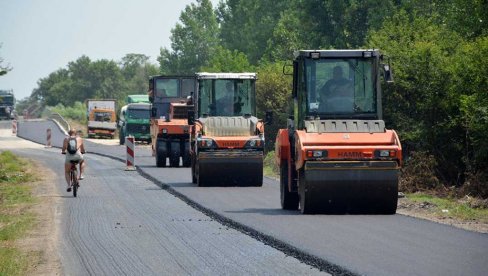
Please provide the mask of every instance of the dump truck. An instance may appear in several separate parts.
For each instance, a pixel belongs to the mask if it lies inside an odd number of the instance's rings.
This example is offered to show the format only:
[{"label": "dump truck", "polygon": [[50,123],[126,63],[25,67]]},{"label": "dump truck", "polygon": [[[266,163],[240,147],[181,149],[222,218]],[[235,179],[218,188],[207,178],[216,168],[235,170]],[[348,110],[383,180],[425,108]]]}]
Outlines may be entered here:
[{"label": "dump truck", "polygon": [[180,157],[182,166],[189,167],[191,163],[189,150],[190,128],[188,124],[188,112],[194,108],[193,103],[188,101],[190,96],[195,92],[195,76],[182,75],[176,76],[168,76],[160,75],[149,78],[149,99],[151,103],[151,114],[150,127],[152,152],[155,157],[157,167],[166,167],[169,159],[169,167],[180,167]]},{"label": "dump truck", "polygon": [[15,99],[14,95],[13,90],[0,90],[0,120],[3,119],[11,120],[15,118],[15,112],[14,107],[15,103]]},{"label": "dump truck", "polygon": [[[190,112],[189,123],[193,126],[191,136],[191,155],[192,181],[199,186],[262,186],[263,176],[263,159],[265,142],[264,135],[264,122],[256,117],[256,93],[255,89],[256,73],[196,73],[197,83],[197,89],[195,102],[196,106],[195,110]],[[270,123],[271,117],[269,112],[267,117]]]},{"label": "dump truck", "polygon": [[113,99],[89,99],[86,101],[87,109],[87,117],[88,121],[87,128],[87,133],[89,138],[96,137],[107,137],[113,139],[115,135],[115,131],[117,127],[115,111],[116,109],[116,101]]},{"label": "dump truck", "polygon": [[134,137],[136,141],[151,142],[150,127],[150,123],[151,105],[147,103],[131,103],[122,107],[120,112],[118,125],[119,127],[119,144],[122,145],[125,143],[125,137],[130,136]]},{"label": "dump truck", "polygon": [[383,57],[378,50],[301,50],[294,53],[293,70],[293,107],[285,129],[280,129],[277,135],[275,147],[276,161],[280,169],[280,193],[282,209],[295,210],[299,208],[302,213],[372,213],[395,214],[397,206],[399,170],[402,163],[402,147],[397,133],[393,130],[386,129],[382,116],[381,75],[388,82],[393,81],[389,64],[383,64]]}]

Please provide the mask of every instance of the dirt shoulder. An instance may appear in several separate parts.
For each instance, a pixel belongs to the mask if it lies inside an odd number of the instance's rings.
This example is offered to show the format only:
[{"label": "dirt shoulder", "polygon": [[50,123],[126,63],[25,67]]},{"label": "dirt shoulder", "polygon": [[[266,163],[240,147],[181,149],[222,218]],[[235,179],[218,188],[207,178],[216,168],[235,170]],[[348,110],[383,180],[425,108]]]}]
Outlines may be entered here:
[{"label": "dirt shoulder", "polygon": [[35,174],[39,180],[31,183],[33,196],[37,199],[35,204],[29,210],[36,215],[36,222],[33,229],[23,238],[18,239],[16,242],[20,250],[27,253],[33,261],[29,262],[28,275],[61,275],[61,264],[58,251],[59,237],[59,223],[56,217],[57,210],[60,205],[60,195],[57,193],[53,183],[55,183],[55,173],[36,162],[31,162],[33,165],[31,173]]},{"label": "dirt shoulder", "polygon": [[413,217],[427,220],[449,225],[471,231],[483,233],[488,233],[488,219],[483,221],[477,220],[464,220],[455,218],[450,215],[448,210],[444,210],[444,212],[439,212],[438,208],[434,205],[427,202],[415,202],[405,197],[403,198],[399,198],[398,203],[397,213],[400,214]]}]

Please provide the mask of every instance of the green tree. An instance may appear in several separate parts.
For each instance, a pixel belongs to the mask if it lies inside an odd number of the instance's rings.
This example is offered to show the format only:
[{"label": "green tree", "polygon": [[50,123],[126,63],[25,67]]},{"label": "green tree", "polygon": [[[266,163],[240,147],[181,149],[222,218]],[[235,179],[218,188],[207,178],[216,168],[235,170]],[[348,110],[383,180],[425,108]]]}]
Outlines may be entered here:
[{"label": "green tree", "polygon": [[467,171],[472,174],[483,173],[488,177],[488,139],[486,139],[486,133],[488,133],[488,99],[487,95],[488,79],[486,73],[488,69],[488,37],[484,36],[479,38],[472,42],[466,42],[458,47],[450,65],[452,72],[452,84],[449,89],[449,95],[452,112],[450,114],[453,120],[452,125],[462,127],[458,139],[462,141],[464,157],[463,159],[466,164]]},{"label": "green tree", "polygon": [[50,74],[45,78],[41,78],[37,83],[38,87],[34,89],[32,95],[31,93],[31,98],[40,101],[45,105],[56,105],[59,103],[66,105],[70,100],[72,94],[72,83],[70,77],[70,72],[66,69],[60,69]]},{"label": "green tree", "polygon": [[444,25],[437,24],[439,16],[434,10],[427,16],[413,16],[403,10],[386,21],[382,30],[370,32],[369,46],[381,49],[392,58],[396,84],[384,91],[385,118],[388,124],[398,130],[407,155],[411,150],[427,152],[436,158],[438,176],[448,185],[463,185],[466,173],[481,167],[486,168],[486,151],[481,150],[485,145],[481,132],[487,130],[485,111],[487,107],[486,92],[487,79],[486,74],[486,41],[480,38],[475,44],[463,40],[460,35]]},{"label": "green tree", "polygon": [[139,54],[127,54],[119,63],[122,73],[127,84],[127,94],[134,94],[145,93],[148,87],[147,82],[150,76],[157,75],[159,72],[157,66],[149,62],[149,57],[145,55]]},{"label": "green tree", "polygon": [[137,70],[142,67],[148,62],[149,58],[148,56],[141,54],[129,53],[131,54],[126,54],[121,60],[119,63],[123,75],[127,80],[131,78],[135,75]]},{"label": "green tree", "polygon": [[219,29],[215,13],[209,0],[197,0],[197,4],[191,4],[187,6],[180,16],[181,24],[177,23],[175,27],[171,31],[171,51],[165,48],[161,48],[158,59],[160,66],[160,71],[165,74],[173,73],[174,74],[191,74],[198,71],[203,66],[207,66],[215,48],[218,44]]},{"label": "green tree", "polygon": [[221,46],[217,46],[212,57],[209,62],[210,66],[206,66],[202,67],[202,71],[211,72],[250,72],[254,71],[253,66],[249,62],[246,55],[236,50],[233,51],[226,49]]},{"label": "green tree", "polygon": [[264,118],[266,111],[272,111],[274,120],[273,119],[273,124],[266,126],[265,132],[266,146],[267,151],[273,150],[278,129],[286,127],[286,121],[289,115],[290,106],[292,94],[291,93],[291,77],[283,74],[283,68],[284,62],[278,62],[276,63],[268,63],[260,65],[257,69],[258,79],[256,85],[256,91],[258,118]]},{"label": "green tree", "polygon": [[272,35],[274,29],[280,18],[281,12],[285,11],[289,5],[290,1],[254,0],[228,0],[219,4],[217,11],[218,18],[221,28],[220,35],[222,42],[222,46],[228,49],[235,50],[246,54],[251,64],[257,64],[264,54],[268,41]]}]

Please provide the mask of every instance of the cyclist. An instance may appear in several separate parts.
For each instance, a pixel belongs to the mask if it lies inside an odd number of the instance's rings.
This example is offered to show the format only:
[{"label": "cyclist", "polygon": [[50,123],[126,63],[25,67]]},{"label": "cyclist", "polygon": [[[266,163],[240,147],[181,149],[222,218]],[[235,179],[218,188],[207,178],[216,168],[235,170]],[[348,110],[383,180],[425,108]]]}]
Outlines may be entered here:
[{"label": "cyclist", "polygon": [[70,181],[70,177],[71,161],[78,161],[80,169],[79,180],[81,180],[85,177],[83,175],[85,164],[83,155],[85,152],[83,139],[77,135],[76,129],[70,129],[68,133],[68,137],[65,138],[63,142],[62,154],[66,154],[65,165],[65,177],[68,185],[67,192],[71,191]]}]

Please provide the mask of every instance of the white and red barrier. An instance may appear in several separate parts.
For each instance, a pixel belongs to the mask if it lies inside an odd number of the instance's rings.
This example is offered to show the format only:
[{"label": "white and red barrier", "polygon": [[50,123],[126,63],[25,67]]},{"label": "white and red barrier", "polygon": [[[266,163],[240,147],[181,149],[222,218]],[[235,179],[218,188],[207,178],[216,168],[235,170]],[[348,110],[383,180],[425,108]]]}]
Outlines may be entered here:
[{"label": "white and red barrier", "polygon": [[127,148],[126,167],[125,171],[131,171],[136,170],[134,163],[134,156],[135,150],[134,152],[135,138],[132,136],[127,136],[125,139],[126,148]]},{"label": "white and red barrier", "polygon": [[49,127],[46,131],[46,147],[52,147],[51,140],[51,130]]},{"label": "white and red barrier", "polygon": [[12,134],[15,135],[17,134],[17,122],[16,120],[12,120]]}]

